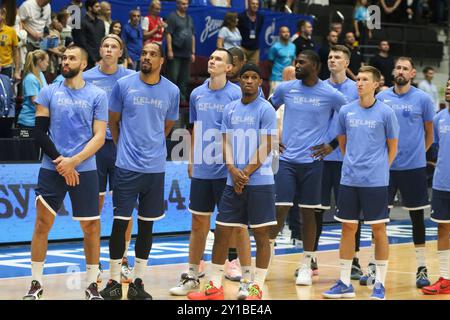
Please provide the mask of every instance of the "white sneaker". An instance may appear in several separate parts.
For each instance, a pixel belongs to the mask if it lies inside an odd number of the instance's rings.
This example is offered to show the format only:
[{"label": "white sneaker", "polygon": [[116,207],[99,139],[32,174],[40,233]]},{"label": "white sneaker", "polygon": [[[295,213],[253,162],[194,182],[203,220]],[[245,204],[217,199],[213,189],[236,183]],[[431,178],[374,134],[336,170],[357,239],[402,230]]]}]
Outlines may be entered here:
[{"label": "white sneaker", "polygon": [[237,300],[246,300],[249,294],[249,288],[252,284],[252,282],[246,279],[242,279],[240,282],[240,284],[239,291],[237,296]]},{"label": "white sneaker", "polygon": [[299,269],[297,278],[296,279],[296,285],[312,286],[312,272],[310,266],[306,265],[307,264],[302,264]]},{"label": "white sneaker", "polygon": [[188,293],[196,291],[200,288],[200,283],[198,279],[191,277],[187,274],[183,273],[179,282],[177,286],[172,288],[169,290],[170,294],[177,296],[186,296]]}]

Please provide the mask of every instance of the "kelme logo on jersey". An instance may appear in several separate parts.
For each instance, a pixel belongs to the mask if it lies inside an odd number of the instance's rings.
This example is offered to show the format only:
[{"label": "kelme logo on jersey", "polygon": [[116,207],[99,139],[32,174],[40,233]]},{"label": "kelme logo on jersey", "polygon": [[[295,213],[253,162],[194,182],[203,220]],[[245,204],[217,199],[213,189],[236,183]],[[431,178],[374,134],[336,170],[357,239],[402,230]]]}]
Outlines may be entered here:
[{"label": "kelme logo on jersey", "polygon": [[372,129],[375,128],[376,128],[377,122],[376,120],[355,119],[354,119],[349,119],[349,123],[350,127],[356,127],[365,126]]},{"label": "kelme logo on jersey", "polygon": [[223,19],[214,19],[210,16],[205,17],[205,28],[202,32],[200,38],[200,42],[203,43],[209,38],[210,38],[216,35],[219,31],[222,25],[223,21]]},{"label": "kelme logo on jersey", "polygon": [[319,98],[309,98],[301,96],[294,96],[293,98],[293,102],[297,104],[307,104],[312,105],[318,107],[321,105],[321,102]]},{"label": "kelme logo on jersey", "polygon": [[89,105],[89,103],[87,101],[83,100],[72,100],[74,99],[61,97],[57,99],[57,103],[58,105],[62,105],[78,107],[84,109],[88,107]]},{"label": "kelme logo on jersey", "polygon": [[439,127],[439,133],[444,134],[448,133],[450,130],[450,125],[448,125],[440,124]]},{"label": "kelme logo on jersey", "polygon": [[163,101],[158,99],[151,98],[143,96],[134,96],[133,99],[133,104],[137,106],[144,106],[149,105],[159,109],[162,109],[163,107]]},{"label": "kelme logo on jersey", "polygon": [[219,112],[223,112],[224,106],[223,104],[209,103],[199,103],[198,106],[198,110],[200,111],[204,111],[213,110]]}]

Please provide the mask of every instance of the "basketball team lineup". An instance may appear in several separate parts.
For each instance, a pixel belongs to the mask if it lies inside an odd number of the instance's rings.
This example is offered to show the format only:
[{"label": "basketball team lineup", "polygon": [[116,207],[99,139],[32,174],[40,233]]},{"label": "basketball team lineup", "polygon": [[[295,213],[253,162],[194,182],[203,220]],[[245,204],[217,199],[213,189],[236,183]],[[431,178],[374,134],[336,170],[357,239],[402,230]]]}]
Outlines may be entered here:
[{"label": "basketball team lineup", "polygon": [[[394,86],[379,92],[381,72],[372,66],[361,66],[354,82],[345,75],[350,59],[349,49],[341,45],[332,46],[328,56],[329,80],[319,80],[320,58],[313,50],[303,50],[292,65],[284,69],[283,78],[267,100],[262,93],[262,72],[259,66],[246,60],[241,48],[217,49],[209,56],[207,80],[192,91],[189,103],[189,147],[181,160],[186,160],[190,184],[189,212],[193,215],[186,262],[166,266],[152,265],[153,225],[164,222],[164,189],[167,152],[166,143],[179,116],[180,89],[161,74],[165,53],[160,43],[147,43],[142,47],[140,72],[131,71],[117,64],[124,46],[121,37],[109,34],[102,39],[99,64],[88,71],[86,50],[76,46],[69,46],[62,57],[62,80],[42,89],[36,99],[36,140],[44,154],[36,189],[36,222],[31,244],[31,276],[19,279],[26,287],[21,295],[24,300],[64,299],[64,288],[68,282],[60,275],[44,275],[49,235],[65,196],[69,193],[74,220],[78,220],[84,237],[85,272],[83,276],[84,297],[88,300],[118,300],[187,299],[191,300],[350,299],[447,299],[449,294],[450,174],[450,112],[446,108],[437,114],[428,95],[410,84],[416,73],[414,61],[408,57],[397,58],[393,72]],[[401,210],[409,212],[413,243],[389,244],[388,228],[397,192],[401,195]],[[302,249],[292,254],[275,253],[288,215],[301,216]],[[339,247],[324,251],[323,214],[334,206]],[[113,204],[111,235],[107,243],[100,241],[100,216],[105,198],[111,191]],[[432,184],[431,199],[428,190],[426,152],[434,143],[439,146]],[[128,259],[133,218],[137,220],[137,236],[134,240],[134,259]],[[360,250],[361,225],[371,239]],[[433,227],[438,236],[430,239],[425,230]],[[215,210],[215,229],[212,237],[209,230]],[[450,84],[446,89],[446,99],[450,101]],[[431,222],[424,220],[431,207]],[[206,251],[208,234],[212,242]],[[81,299],[72,292],[68,298]],[[59,286],[61,294],[51,293]],[[137,217],[132,216],[137,202]]]}]

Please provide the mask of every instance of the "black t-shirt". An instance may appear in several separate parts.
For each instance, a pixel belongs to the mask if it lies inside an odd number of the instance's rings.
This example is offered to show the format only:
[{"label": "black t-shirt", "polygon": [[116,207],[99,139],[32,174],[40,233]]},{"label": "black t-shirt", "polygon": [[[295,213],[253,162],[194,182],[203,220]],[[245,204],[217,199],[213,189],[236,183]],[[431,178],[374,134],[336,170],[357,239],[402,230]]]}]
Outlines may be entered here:
[{"label": "black t-shirt", "polygon": [[358,71],[361,67],[361,65],[364,60],[359,48],[357,47],[356,47],[351,50],[351,52],[350,63],[348,68],[352,71],[355,76],[357,75]]},{"label": "black t-shirt", "polygon": [[191,16],[187,15],[184,17],[179,16],[176,11],[170,13],[167,19],[167,25],[166,32],[172,36],[172,45],[174,56],[180,58],[189,58],[193,52],[192,43],[192,38],[195,33],[193,21]]},{"label": "black t-shirt", "polygon": [[305,50],[313,50],[315,49],[315,45],[311,39],[307,39],[301,36],[300,36],[293,42],[296,47],[296,56],[301,52]]},{"label": "black t-shirt", "polygon": [[256,13],[256,21],[252,21],[247,14],[247,11],[243,11],[238,17],[238,28],[241,34],[242,39],[241,44],[242,47],[248,50],[255,50],[259,49],[259,37],[262,27],[264,19],[260,14]]},{"label": "black t-shirt", "polygon": [[394,58],[390,56],[386,57],[386,58],[381,56],[378,54],[373,57],[372,57],[370,61],[370,65],[376,68],[381,72],[385,79],[385,85],[390,87],[392,84],[393,79],[392,72],[394,68]]}]

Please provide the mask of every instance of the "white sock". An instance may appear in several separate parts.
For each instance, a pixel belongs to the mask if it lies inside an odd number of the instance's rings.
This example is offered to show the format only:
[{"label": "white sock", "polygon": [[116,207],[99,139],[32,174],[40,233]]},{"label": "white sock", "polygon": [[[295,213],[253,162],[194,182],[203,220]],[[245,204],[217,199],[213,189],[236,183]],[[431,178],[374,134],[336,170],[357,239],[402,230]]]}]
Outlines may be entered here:
[{"label": "white sock", "polygon": [[301,262],[300,266],[304,264],[308,266],[310,266],[311,260],[313,253],[314,252],[304,251],[303,254],[303,258]]},{"label": "white sock", "polygon": [[189,264],[188,269],[188,275],[191,277],[195,277],[193,278],[198,279],[199,271],[199,265],[193,264]]},{"label": "white sock", "polygon": [[384,286],[387,273],[388,265],[388,260],[377,260],[375,261],[376,267],[376,282],[381,282],[383,285]]},{"label": "white sock", "polygon": [[88,286],[92,283],[97,283],[97,279],[99,272],[99,265],[97,264],[93,265],[86,265],[86,287],[90,287]]},{"label": "white sock", "polygon": [[450,250],[441,250],[443,251],[438,251],[439,268],[440,272],[440,276],[446,279],[449,279],[449,260]]},{"label": "white sock", "polygon": [[359,251],[355,251],[354,258],[359,259]]},{"label": "white sock", "polygon": [[369,259],[369,264],[375,264],[375,245],[372,241],[370,248],[371,251]]},{"label": "white sock", "polygon": [[415,249],[417,265],[418,268],[426,266],[425,255],[425,247],[416,247]]},{"label": "white sock", "polygon": [[148,259],[143,259],[135,258],[135,263],[133,271],[134,272],[133,276],[133,280],[134,279],[140,278],[142,281],[145,274],[147,267]]},{"label": "white sock", "polygon": [[263,287],[267,274],[268,269],[255,268],[254,283],[256,284],[261,288]]},{"label": "white sock", "polygon": [[352,260],[350,260],[340,259],[340,280],[347,286],[349,286],[351,283],[351,274]]},{"label": "white sock", "polygon": [[36,280],[37,281],[43,286],[43,274],[44,262],[41,262],[31,261],[32,271],[32,280]]},{"label": "white sock", "polygon": [[242,266],[241,265],[242,275],[241,279],[245,279],[251,281],[252,279],[252,267],[250,266]]},{"label": "white sock", "polygon": [[271,254],[269,262],[269,267],[271,263],[273,258],[274,258],[275,254],[275,239],[271,239],[269,240],[270,246],[270,250]]},{"label": "white sock", "polygon": [[131,241],[126,241],[125,246],[125,250],[123,256],[125,258],[127,258],[127,254],[129,247]]},{"label": "white sock", "polygon": [[318,259],[317,258],[316,251],[312,251],[314,252],[311,252],[311,256],[314,261]]},{"label": "white sock", "polygon": [[121,279],[120,275],[121,273],[121,271],[122,259],[111,259],[110,262],[110,278],[120,283]]},{"label": "white sock", "polygon": [[220,288],[222,285],[222,279],[224,271],[224,265],[217,264],[211,263],[212,271],[210,279],[213,283],[213,284],[216,288]]}]

